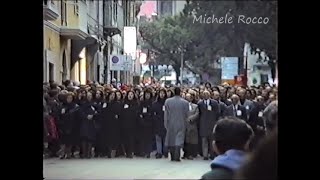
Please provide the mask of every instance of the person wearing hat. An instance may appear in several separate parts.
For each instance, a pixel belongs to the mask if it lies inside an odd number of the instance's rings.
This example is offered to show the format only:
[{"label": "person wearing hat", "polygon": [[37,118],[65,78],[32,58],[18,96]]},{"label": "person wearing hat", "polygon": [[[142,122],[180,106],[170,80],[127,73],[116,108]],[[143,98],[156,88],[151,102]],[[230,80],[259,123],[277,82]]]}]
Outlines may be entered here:
[{"label": "person wearing hat", "polygon": [[201,179],[205,180],[210,179],[232,179],[236,171],[238,171],[246,162],[246,151],[248,150],[250,142],[254,135],[253,131],[249,125],[244,121],[234,117],[226,117],[226,118],[219,120],[216,124],[213,130],[213,149],[218,155],[211,163],[211,170],[203,175]]}]

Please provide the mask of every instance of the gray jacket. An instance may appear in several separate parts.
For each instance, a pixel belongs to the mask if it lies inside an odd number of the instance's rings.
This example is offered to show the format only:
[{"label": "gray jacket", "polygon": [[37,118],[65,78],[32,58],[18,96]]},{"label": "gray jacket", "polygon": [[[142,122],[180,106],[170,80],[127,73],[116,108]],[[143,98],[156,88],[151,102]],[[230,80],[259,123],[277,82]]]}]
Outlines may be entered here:
[{"label": "gray jacket", "polygon": [[189,109],[188,102],[184,99],[179,96],[175,96],[171,98],[170,98],[165,101],[164,123],[164,125],[167,131],[165,142],[166,147],[167,146],[183,146],[185,138],[186,123],[188,116]]},{"label": "gray jacket", "polygon": [[196,104],[191,103],[191,111],[189,106],[189,108],[188,117],[186,127],[186,143],[193,144],[198,144],[198,132],[197,123],[199,116],[199,112],[198,105]]}]

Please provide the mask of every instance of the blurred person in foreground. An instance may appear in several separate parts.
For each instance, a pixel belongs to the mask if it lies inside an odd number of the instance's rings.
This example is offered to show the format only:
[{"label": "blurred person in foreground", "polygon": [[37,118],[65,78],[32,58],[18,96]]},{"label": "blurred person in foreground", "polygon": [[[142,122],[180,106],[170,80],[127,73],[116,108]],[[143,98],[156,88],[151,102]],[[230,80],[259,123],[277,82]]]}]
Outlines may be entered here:
[{"label": "blurred person in foreground", "polygon": [[268,134],[275,129],[276,126],[277,128],[278,120],[278,100],[276,100],[272,102],[264,109],[263,114],[264,123],[265,125],[267,134]]},{"label": "blurred person in foreground", "polygon": [[226,118],[219,120],[216,124],[213,131],[213,135],[214,141],[212,142],[214,151],[219,155],[211,162],[211,170],[203,175],[201,179],[232,179],[236,171],[240,169],[242,165],[244,165],[246,161],[246,151],[248,150],[250,141],[254,135],[253,131],[249,125],[244,121],[234,117],[226,117]]},{"label": "blurred person in foreground", "polygon": [[277,151],[278,139],[278,131],[276,127],[269,136],[262,142],[261,143],[250,157],[249,160],[241,169],[237,174],[235,178],[235,179],[239,179],[254,180],[259,179],[274,180],[278,179],[277,168],[277,163],[278,155]]}]

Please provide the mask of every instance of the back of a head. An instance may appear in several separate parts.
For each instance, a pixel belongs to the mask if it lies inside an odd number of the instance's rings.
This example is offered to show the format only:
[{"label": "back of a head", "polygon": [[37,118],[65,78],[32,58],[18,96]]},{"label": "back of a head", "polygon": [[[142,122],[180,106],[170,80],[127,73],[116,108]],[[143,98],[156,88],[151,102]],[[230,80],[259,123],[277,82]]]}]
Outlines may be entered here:
[{"label": "back of a head", "polygon": [[267,108],[265,109],[264,116],[266,124],[266,125],[268,132],[272,131],[276,126],[277,128],[278,120],[278,108],[277,101],[273,101],[273,102],[269,104]]},{"label": "back of a head", "polygon": [[215,143],[220,153],[222,154],[227,151],[231,149],[244,150],[245,146],[253,135],[253,132],[250,126],[244,121],[235,117],[227,117],[218,121],[215,126],[213,131],[213,135]]},{"label": "back of a head", "polygon": [[54,97],[58,95],[59,94],[58,90],[54,89],[52,91],[51,89],[48,93],[49,97],[53,98]]},{"label": "back of a head", "polygon": [[57,83],[53,82],[51,83],[50,84],[50,89],[53,90],[53,89],[57,89],[58,85]]},{"label": "back of a head", "polygon": [[174,93],[177,97],[178,96],[181,94],[181,90],[180,87],[175,87],[174,89]]},{"label": "back of a head", "polygon": [[278,131],[276,128],[274,132],[263,141],[259,145],[252,155],[247,164],[242,167],[244,168],[241,169],[236,177],[236,179],[243,179],[252,180],[259,179],[274,180],[278,179],[277,172],[277,162],[278,156],[277,152],[278,136]]}]

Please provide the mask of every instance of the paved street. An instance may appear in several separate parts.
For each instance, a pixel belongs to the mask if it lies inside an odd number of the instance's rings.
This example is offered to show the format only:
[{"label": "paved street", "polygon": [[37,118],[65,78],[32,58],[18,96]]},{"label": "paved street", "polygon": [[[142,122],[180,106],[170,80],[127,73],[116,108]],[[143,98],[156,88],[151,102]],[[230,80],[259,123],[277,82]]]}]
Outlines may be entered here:
[{"label": "paved street", "polygon": [[199,179],[201,175],[210,169],[209,165],[211,161],[205,161],[200,158],[193,160],[182,160],[182,162],[171,162],[167,159],[155,159],[154,157],[150,159],[140,158],[128,159],[124,158],[108,159],[104,158],[84,159],[61,160],[59,159],[48,159],[44,160],[44,177],[47,179],[161,179],[165,178],[170,179],[174,178],[179,179]]}]

